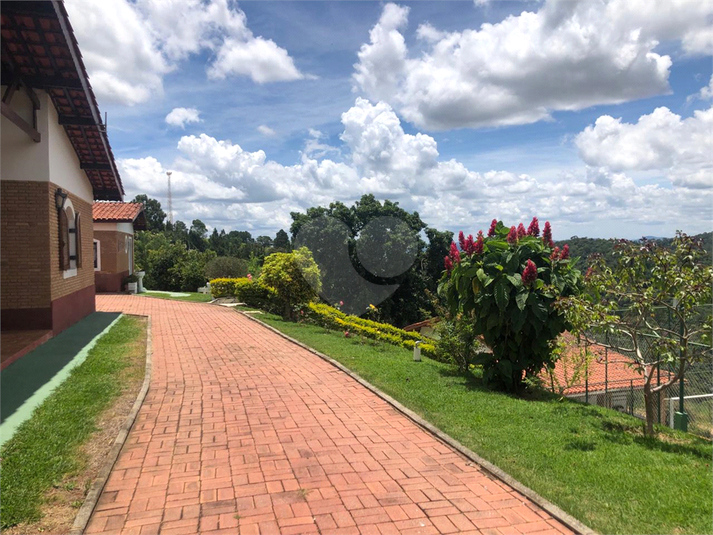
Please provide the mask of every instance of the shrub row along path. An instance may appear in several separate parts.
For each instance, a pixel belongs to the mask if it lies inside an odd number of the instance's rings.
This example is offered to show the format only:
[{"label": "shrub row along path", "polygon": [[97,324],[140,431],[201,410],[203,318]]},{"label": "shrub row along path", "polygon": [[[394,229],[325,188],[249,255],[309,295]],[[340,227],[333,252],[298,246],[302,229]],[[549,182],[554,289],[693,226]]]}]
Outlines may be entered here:
[{"label": "shrub row along path", "polygon": [[149,392],[90,521],[87,533],[240,534],[330,534],[541,533],[572,533],[540,508],[507,485],[491,477],[337,368],[315,355],[226,307],[155,299],[141,296],[97,295],[98,309],[152,317],[153,373]]}]

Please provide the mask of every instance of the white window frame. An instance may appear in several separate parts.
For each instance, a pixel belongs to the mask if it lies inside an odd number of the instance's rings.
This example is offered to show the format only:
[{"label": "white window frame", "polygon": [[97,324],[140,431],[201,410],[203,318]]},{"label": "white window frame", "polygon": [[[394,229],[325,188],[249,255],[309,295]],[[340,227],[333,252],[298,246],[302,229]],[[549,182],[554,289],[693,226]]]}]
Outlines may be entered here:
[{"label": "white window frame", "polygon": [[93,238],[93,242],[96,246],[96,264],[94,268],[94,271],[101,271],[101,249],[100,240],[94,239]]}]

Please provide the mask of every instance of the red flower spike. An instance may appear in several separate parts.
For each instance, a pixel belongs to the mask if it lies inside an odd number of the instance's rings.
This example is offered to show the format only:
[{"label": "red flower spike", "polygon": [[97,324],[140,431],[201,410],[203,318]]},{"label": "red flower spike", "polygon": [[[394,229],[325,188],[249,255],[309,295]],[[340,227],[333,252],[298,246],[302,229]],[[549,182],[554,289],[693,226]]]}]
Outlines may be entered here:
[{"label": "red flower spike", "polygon": [[511,226],[510,230],[506,238],[508,242],[512,244],[516,243],[518,239],[518,235],[517,230],[515,226]]},{"label": "red flower spike", "polygon": [[537,217],[533,217],[532,221],[529,226],[527,231],[528,235],[537,237],[540,233],[539,227],[539,223]]},{"label": "red flower spike", "polygon": [[555,261],[559,259],[560,257],[560,251],[559,247],[555,247],[553,251],[550,256],[550,260]]},{"label": "red flower spike", "polygon": [[491,237],[495,235],[497,223],[497,219],[493,219],[490,226],[488,233],[488,237]]},{"label": "red flower spike", "polygon": [[475,245],[474,240],[472,234],[470,234],[465,241],[465,244],[464,249],[466,253],[468,256],[472,256],[474,252],[474,247]]},{"label": "red flower spike", "polygon": [[554,243],[552,239],[552,232],[550,224],[548,220],[545,224],[543,232],[543,240],[546,245],[551,248],[554,247]]},{"label": "red flower spike", "polygon": [[570,256],[569,251],[569,247],[567,243],[563,248],[560,257],[560,259],[563,260],[569,259]]},{"label": "red flower spike", "polygon": [[527,234],[527,232],[523,224],[521,222],[518,226],[517,231],[518,239],[525,237]]},{"label": "red flower spike", "polygon": [[526,266],[522,274],[522,280],[523,284],[527,286],[533,284],[537,279],[537,267],[532,261],[528,259]]},{"label": "red flower spike", "polygon": [[461,231],[460,230],[458,238],[461,251],[466,251],[466,243],[465,236],[463,231]]},{"label": "red flower spike", "polygon": [[453,268],[453,264],[451,259],[449,256],[445,256],[444,261],[444,265],[447,272],[449,273],[451,272]]},{"label": "red flower spike", "polygon": [[484,242],[484,238],[481,230],[478,234],[477,240],[474,245],[474,254],[475,254],[479,255],[483,253]]},{"label": "red flower spike", "polygon": [[454,263],[460,263],[461,260],[459,251],[455,243],[456,242],[452,242],[450,249],[450,256]]}]

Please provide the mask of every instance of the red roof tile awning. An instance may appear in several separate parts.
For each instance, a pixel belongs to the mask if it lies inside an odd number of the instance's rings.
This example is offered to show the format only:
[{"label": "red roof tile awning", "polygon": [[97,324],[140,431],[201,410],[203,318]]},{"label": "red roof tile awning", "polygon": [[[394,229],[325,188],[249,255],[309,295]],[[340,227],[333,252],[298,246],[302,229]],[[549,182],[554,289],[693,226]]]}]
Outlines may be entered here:
[{"label": "red roof tile awning", "polygon": [[18,82],[31,88],[44,90],[48,93],[59,115],[59,122],[63,127],[93,188],[94,198],[98,200],[123,200],[124,191],[94,93],[89,82],[80,51],[64,6],[60,0],[40,1],[4,1],[0,3],[0,13],[2,21],[2,75],[3,85]]},{"label": "red roof tile awning", "polygon": [[93,203],[93,218],[94,222],[129,222],[134,224],[135,230],[146,230],[146,223],[143,203],[103,202],[97,202]]}]

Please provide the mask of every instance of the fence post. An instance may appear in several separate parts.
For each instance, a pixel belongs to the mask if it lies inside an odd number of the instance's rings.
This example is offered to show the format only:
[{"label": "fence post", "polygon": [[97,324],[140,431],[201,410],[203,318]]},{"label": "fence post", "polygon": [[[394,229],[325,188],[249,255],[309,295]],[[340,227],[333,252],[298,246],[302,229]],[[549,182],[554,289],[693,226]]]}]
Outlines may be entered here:
[{"label": "fence post", "polygon": [[634,395],[633,380],[634,379],[630,380],[630,395],[631,403],[630,408],[631,406],[630,414],[633,415],[634,413]]},{"label": "fence post", "polygon": [[[662,423],[661,418],[661,390],[658,390],[657,395],[658,400],[657,404],[658,422],[660,424]],[[657,387],[660,386],[660,362],[658,362],[657,365]]]},{"label": "fence post", "polygon": [[[589,374],[589,369],[588,365],[589,361],[587,359],[587,365],[585,369],[585,403],[589,404],[588,376]],[[585,343],[585,358],[589,359],[589,344],[586,340]]]},{"label": "fence post", "polygon": [[[606,346],[605,349],[605,398],[604,396],[605,402],[605,406],[609,407],[608,386],[608,349]],[[608,343],[608,334],[607,336],[607,345]]]},{"label": "fence post", "polygon": [[[682,374],[679,380],[679,410],[675,415],[675,428],[683,431],[687,431],[688,425],[688,416],[684,410],[684,401],[685,397],[684,384],[684,378]],[[680,342],[682,342],[684,331],[684,324],[682,319],[679,326],[680,338]],[[680,354],[680,359],[682,360],[684,351],[682,347]],[[679,363],[679,370],[681,366]]]}]

